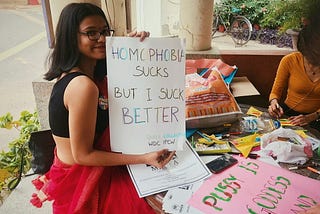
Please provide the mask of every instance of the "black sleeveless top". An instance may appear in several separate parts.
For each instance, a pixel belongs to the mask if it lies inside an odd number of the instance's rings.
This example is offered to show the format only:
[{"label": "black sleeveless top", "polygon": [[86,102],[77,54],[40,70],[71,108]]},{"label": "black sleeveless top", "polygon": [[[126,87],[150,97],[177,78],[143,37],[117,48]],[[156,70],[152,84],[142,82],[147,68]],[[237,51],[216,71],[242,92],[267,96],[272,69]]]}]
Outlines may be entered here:
[{"label": "black sleeveless top", "polygon": [[[69,73],[57,82],[54,84],[49,102],[49,124],[53,134],[57,136],[69,138],[70,137],[69,132],[69,113],[64,104],[63,97],[64,97],[65,89],[72,79],[78,76],[86,75],[80,72],[73,72]],[[108,123],[108,109],[102,109],[98,107],[97,112],[96,133],[102,133],[105,128],[107,127]]]}]

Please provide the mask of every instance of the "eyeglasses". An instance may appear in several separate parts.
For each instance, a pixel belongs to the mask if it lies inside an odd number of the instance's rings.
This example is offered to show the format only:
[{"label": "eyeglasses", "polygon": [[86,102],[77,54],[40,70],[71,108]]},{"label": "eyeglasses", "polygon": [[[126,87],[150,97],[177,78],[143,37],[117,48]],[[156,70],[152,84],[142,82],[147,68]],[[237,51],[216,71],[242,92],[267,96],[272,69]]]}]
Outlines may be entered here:
[{"label": "eyeglasses", "polygon": [[114,30],[109,29],[105,29],[99,32],[100,31],[93,31],[95,30],[84,32],[78,32],[83,35],[87,35],[88,39],[92,41],[96,41],[99,40],[100,36],[103,35],[104,37],[108,36],[112,36],[114,32]]}]

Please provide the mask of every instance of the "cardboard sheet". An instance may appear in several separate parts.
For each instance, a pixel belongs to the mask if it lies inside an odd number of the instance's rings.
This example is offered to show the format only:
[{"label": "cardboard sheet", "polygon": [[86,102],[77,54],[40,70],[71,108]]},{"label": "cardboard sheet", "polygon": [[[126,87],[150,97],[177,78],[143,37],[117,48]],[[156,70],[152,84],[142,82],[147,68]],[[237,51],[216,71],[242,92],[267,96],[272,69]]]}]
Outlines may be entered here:
[{"label": "cardboard sheet", "polygon": [[242,76],[244,77],[234,77],[233,80],[230,85],[231,90],[234,97],[249,96],[260,95],[260,94],[256,88],[254,86],[249,80],[246,76]]}]

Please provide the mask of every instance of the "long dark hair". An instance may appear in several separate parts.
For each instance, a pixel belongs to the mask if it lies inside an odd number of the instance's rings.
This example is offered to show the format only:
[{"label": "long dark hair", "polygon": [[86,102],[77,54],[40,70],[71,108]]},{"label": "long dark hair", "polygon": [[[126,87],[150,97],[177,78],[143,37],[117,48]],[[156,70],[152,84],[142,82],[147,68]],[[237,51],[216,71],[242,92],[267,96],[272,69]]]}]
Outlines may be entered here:
[{"label": "long dark hair", "polygon": [[320,31],[319,26],[310,25],[306,25],[299,33],[299,35],[297,44],[297,48],[299,52],[301,52],[308,61],[310,63],[314,66],[320,66]]},{"label": "long dark hair", "polygon": [[303,27],[299,34],[297,45],[297,49],[301,52],[308,61],[310,63],[314,66],[320,66],[320,17],[319,13],[320,7],[320,1],[318,0],[307,0],[309,1],[305,1],[306,5],[304,10],[307,11],[306,16],[307,17],[305,17],[308,22],[308,24],[304,26]]},{"label": "long dark hair", "polygon": [[49,81],[54,79],[60,76],[63,72],[68,72],[79,63],[80,56],[80,52],[78,48],[78,41],[77,36],[79,29],[80,24],[85,17],[96,15],[101,16],[106,22],[108,29],[109,25],[107,19],[104,13],[101,8],[93,4],[87,3],[72,3],[65,6],[60,15],[55,34],[55,43],[54,48],[51,54],[48,58],[48,62],[49,68],[48,72],[44,74],[44,79]]}]

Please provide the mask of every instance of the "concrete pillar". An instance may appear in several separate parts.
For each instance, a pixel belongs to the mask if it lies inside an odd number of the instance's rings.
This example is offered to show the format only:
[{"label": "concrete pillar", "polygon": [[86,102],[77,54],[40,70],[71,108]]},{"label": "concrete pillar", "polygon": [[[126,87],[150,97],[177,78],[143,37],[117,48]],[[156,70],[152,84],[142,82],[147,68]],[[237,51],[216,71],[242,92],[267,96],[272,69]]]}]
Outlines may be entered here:
[{"label": "concrete pillar", "polygon": [[42,76],[32,82],[34,96],[35,96],[36,107],[37,109],[39,119],[41,130],[51,129],[50,128],[49,124],[48,109],[48,105],[53,85],[54,85],[54,81],[44,81]]},{"label": "concrete pillar", "polygon": [[180,3],[180,27],[179,38],[186,38],[186,49],[189,50],[199,51],[203,50],[207,50],[211,48],[211,40],[212,42],[211,33],[212,29],[214,0],[181,0]]}]

